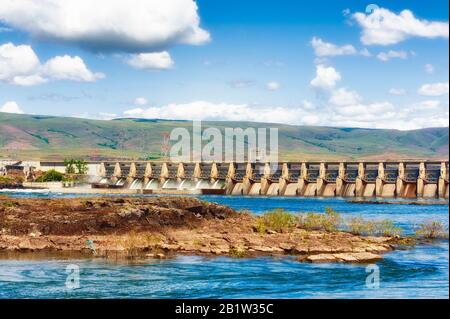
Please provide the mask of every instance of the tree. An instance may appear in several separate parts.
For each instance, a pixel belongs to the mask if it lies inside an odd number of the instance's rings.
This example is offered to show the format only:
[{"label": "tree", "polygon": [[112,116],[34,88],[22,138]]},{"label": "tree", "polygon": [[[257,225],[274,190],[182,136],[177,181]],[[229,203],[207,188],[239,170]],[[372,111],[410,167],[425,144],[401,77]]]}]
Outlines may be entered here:
[{"label": "tree", "polygon": [[75,160],[71,159],[70,160],[66,159],[65,161],[64,159],[65,170],[67,174],[75,174]]},{"label": "tree", "polygon": [[83,175],[87,174],[88,170],[87,162],[83,160],[77,160],[72,159],[68,160],[64,161],[65,168],[66,166],[65,170],[67,174],[78,174]]},{"label": "tree", "polygon": [[77,169],[77,173],[81,175],[86,175],[88,171],[88,167],[86,161],[82,160],[76,160],[75,163],[75,165]]}]

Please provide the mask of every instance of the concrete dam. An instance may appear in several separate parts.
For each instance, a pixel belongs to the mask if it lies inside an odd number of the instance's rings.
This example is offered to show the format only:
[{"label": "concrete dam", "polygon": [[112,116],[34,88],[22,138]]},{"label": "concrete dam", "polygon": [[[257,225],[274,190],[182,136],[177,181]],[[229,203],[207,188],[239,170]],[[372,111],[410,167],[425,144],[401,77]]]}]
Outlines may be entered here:
[{"label": "concrete dam", "polygon": [[92,188],[118,190],[122,189],[133,190],[137,193],[180,193],[266,196],[334,197],[388,197],[411,198],[437,198],[448,199],[449,193],[448,181],[449,173],[449,161],[405,161],[393,162],[290,162],[273,165],[266,163],[184,163],[158,162],[107,162],[95,164],[97,172],[97,181],[92,184]]}]

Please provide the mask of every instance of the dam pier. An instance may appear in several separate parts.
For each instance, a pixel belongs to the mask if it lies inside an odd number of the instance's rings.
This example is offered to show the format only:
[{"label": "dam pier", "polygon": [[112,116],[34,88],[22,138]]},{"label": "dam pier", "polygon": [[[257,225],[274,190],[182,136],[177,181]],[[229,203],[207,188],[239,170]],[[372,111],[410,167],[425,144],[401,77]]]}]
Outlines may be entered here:
[{"label": "dam pier", "polygon": [[[335,197],[432,198],[448,199],[449,193],[448,179],[449,175],[449,161],[406,161],[314,162],[288,162],[273,164],[260,162],[222,163],[207,162],[187,163],[133,161],[105,162],[88,162],[87,181],[83,187],[86,191],[106,193],[183,194],[203,194],[261,196]],[[22,162],[0,163],[0,174],[7,175],[9,171],[15,174],[22,168],[27,178],[36,171],[44,172],[52,169],[64,173],[66,168],[62,162]],[[51,186],[26,180],[24,188],[35,188],[56,187],[53,182]],[[61,185],[62,188],[72,187],[75,191],[76,185]]]}]

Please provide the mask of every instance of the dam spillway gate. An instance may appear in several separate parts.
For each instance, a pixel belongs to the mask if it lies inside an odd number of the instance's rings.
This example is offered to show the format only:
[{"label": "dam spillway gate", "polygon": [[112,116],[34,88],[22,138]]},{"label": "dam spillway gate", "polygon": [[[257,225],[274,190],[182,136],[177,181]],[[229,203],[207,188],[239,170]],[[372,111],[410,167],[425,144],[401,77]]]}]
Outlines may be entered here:
[{"label": "dam spillway gate", "polygon": [[449,198],[448,177],[448,161],[403,161],[393,162],[385,161],[383,162],[289,162],[277,164],[261,163],[182,163],[160,162],[105,162],[98,164],[98,181],[92,185],[98,188],[120,188],[134,190],[146,193],[194,193],[253,196],[288,196],[311,197],[378,197],[419,198]]}]

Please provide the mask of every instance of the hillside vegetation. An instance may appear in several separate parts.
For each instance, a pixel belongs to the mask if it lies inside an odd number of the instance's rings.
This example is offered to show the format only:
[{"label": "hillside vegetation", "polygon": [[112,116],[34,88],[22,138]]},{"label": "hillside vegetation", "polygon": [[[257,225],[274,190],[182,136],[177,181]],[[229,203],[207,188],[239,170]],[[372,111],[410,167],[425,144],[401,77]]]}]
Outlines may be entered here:
[{"label": "hillside vegetation", "polygon": [[[192,123],[187,121],[148,120],[140,119],[121,119],[109,121],[89,120],[85,119],[0,113],[0,157],[23,159],[59,160],[66,158],[80,158],[93,160],[112,159],[162,159],[161,150],[164,133],[178,127],[192,128]],[[244,129],[248,127],[277,127],[279,131],[279,151],[281,160],[384,159],[411,159],[418,158],[439,159],[448,158],[448,149],[449,143],[448,128],[434,128],[409,131],[299,126],[242,122],[203,122],[203,129],[212,126],[222,130],[227,127],[240,127]]]}]

